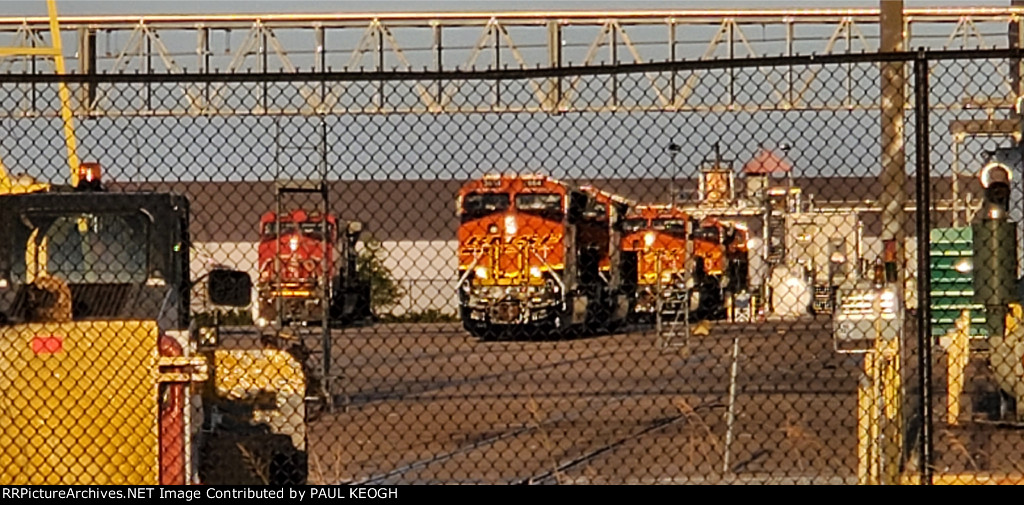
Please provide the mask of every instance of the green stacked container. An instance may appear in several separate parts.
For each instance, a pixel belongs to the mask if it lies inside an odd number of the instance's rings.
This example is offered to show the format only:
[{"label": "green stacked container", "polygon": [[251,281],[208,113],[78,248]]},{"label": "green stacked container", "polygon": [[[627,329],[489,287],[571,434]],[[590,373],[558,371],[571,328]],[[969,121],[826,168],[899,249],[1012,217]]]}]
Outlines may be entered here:
[{"label": "green stacked container", "polygon": [[984,307],[974,302],[973,260],[974,260],[972,227],[958,227],[956,228],[936,228],[931,230],[930,241],[930,266],[931,280],[930,287],[932,336],[941,336],[955,328],[955,321],[964,309],[971,310],[971,336],[986,336]]}]

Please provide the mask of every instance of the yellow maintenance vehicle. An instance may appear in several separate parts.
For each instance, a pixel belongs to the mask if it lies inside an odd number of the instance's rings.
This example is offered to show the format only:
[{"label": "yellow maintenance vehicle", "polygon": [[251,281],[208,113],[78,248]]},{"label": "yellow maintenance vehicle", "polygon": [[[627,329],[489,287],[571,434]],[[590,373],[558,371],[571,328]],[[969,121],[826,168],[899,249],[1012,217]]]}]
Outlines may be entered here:
[{"label": "yellow maintenance vehicle", "polygon": [[30,177],[23,175],[11,176],[3,164],[2,160],[0,160],[0,195],[7,194],[21,194],[49,190],[49,184],[41,183]]},{"label": "yellow maintenance vehicle", "polygon": [[[71,176],[71,186],[11,180],[5,169],[0,184],[0,341],[0,485],[57,484],[304,484],[307,476],[305,395],[307,378],[300,360],[253,331],[234,334],[197,326],[191,314],[191,298],[199,280],[205,280],[207,300],[216,306],[242,307],[251,304],[251,280],[246,273],[218,268],[195,280],[190,273],[189,202],[184,196],[168,193],[104,192],[98,164],[78,162],[66,85],[60,85]],[[57,34],[55,8],[50,0],[51,27]]]}]

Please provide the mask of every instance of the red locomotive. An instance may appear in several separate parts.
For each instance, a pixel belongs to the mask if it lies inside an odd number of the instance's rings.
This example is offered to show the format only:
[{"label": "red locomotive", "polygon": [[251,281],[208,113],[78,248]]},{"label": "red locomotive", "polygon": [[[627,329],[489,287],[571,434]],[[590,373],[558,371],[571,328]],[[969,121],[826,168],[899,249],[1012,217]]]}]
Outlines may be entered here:
[{"label": "red locomotive", "polygon": [[343,242],[339,245],[338,221],[334,216],[300,209],[278,216],[272,211],[261,216],[260,227],[261,236],[258,253],[258,266],[259,322],[264,325],[274,321],[280,324],[315,322],[323,319],[325,310],[332,321],[349,321],[370,316],[369,283],[358,278],[356,270],[356,242],[362,226],[357,222],[347,223]]}]

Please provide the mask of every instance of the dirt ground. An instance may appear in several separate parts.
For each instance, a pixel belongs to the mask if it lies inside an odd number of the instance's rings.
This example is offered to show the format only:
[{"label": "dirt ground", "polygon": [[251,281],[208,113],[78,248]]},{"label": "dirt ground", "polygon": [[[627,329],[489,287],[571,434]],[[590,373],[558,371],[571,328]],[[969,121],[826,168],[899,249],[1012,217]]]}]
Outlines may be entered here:
[{"label": "dirt ground", "polygon": [[[312,483],[408,484],[523,484],[788,483],[832,484],[857,482],[857,384],[861,366],[860,355],[835,353],[827,319],[745,325],[714,323],[708,335],[677,339],[665,346],[650,328],[632,328],[622,333],[556,341],[477,341],[454,324],[382,325],[333,332],[334,368],[340,375],[336,409],[318,415],[308,434]],[[973,423],[969,412],[960,426],[945,426],[945,377],[937,372],[933,394],[936,462],[942,471],[1012,471],[1024,443],[1016,429]],[[935,353],[936,368],[945,367],[945,354]]]}]

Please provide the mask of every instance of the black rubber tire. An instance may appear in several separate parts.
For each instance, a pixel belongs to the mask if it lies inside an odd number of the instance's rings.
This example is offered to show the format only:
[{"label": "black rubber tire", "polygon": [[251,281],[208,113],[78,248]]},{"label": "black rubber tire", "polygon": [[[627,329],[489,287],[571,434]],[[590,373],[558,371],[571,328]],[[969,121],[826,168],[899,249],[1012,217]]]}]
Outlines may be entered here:
[{"label": "black rubber tire", "polygon": [[268,467],[268,474],[269,485],[276,486],[297,486],[306,484],[308,476],[308,471],[305,454],[297,451],[290,451],[288,452],[275,452],[270,461]]}]

